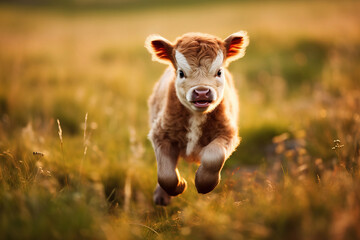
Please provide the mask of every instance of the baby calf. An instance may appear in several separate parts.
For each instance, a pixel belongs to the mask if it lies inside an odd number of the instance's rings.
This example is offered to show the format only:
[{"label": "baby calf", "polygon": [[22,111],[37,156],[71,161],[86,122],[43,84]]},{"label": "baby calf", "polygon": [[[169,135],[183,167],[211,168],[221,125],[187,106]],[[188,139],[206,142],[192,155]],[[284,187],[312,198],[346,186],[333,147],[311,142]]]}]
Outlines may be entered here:
[{"label": "baby calf", "polygon": [[233,34],[223,40],[211,35],[196,33],[185,34],[172,43],[158,35],[150,35],[146,41],[146,47],[152,55],[153,59],[169,65],[162,77],[156,84],[149,100],[151,130],[149,134],[149,138],[153,146],[157,161],[158,183],[154,193],[154,202],[159,205],[168,205],[172,196],[178,195],[184,192],[187,186],[186,181],[180,176],[177,166],[179,157],[200,163],[195,178],[195,184],[198,192],[204,194],[213,190],[220,181],[220,172],[226,160],[232,153],[240,142],[238,135],[237,121],[238,115],[238,98],[231,75],[225,68],[230,62],[242,57],[249,42],[246,32],[241,31]]}]

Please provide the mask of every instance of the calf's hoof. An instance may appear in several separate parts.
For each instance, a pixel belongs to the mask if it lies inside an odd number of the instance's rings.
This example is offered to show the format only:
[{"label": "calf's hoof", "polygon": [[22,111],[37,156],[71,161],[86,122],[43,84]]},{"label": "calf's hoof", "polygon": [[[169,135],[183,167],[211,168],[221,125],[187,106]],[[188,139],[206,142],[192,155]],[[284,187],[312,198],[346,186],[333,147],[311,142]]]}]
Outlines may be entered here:
[{"label": "calf's hoof", "polygon": [[182,177],[180,181],[176,180],[177,181],[172,181],[160,179],[158,179],[158,181],[161,187],[168,195],[172,196],[176,196],[182,193],[186,190],[187,186],[187,183],[185,179],[184,180]]},{"label": "calf's hoof", "polygon": [[171,201],[171,196],[166,193],[158,184],[154,192],[153,196],[153,200],[156,205],[165,206],[169,205]]},{"label": "calf's hoof", "polygon": [[203,169],[202,166],[200,166],[196,173],[195,180],[195,185],[197,189],[198,193],[205,194],[210,192],[217,186],[220,181],[220,172],[208,172]]}]

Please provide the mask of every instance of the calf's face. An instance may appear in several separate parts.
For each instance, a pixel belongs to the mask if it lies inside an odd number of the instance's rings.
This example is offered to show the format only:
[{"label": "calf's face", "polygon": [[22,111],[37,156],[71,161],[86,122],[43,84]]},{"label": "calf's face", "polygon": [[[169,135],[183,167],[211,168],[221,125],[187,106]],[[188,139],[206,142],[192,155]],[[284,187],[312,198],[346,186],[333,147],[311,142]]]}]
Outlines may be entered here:
[{"label": "calf's face", "polygon": [[186,107],[192,111],[205,113],[210,112],[220,103],[223,98],[226,82],[224,69],[230,62],[243,56],[245,52],[245,49],[248,44],[248,38],[246,32],[238,32],[231,35],[224,40],[218,38],[207,34],[193,33],[186,34],[176,40],[174,44],[163,38],[157,35],[153,35],[149,36],[146,42],[146,46],[153,55],[153,59],[165,63],[170,64],[174,67],[176,72],[175,87],[177,96],[180,102]]},{"label": "calf's face", "polygon": [[224,93],[225,79],[223,68],[224,55],[222,50],[218,50],[217,56],[213,59],[208,56],[204,56],[197,66],[194,64],[190,65],[184,54],[177,50],[175,50],[175,58],[177,66],[177,73],[175,83],[175,87],[178,98],[182,104],[193,111],[202,112],[210,111],[216,107],[222,99]]}]

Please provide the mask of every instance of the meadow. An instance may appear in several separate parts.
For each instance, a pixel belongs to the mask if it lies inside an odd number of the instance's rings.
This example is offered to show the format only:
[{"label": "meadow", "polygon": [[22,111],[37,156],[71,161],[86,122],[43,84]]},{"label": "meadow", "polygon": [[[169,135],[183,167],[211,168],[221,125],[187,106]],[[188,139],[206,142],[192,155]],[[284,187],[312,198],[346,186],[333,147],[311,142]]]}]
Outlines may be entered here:
[{"label": "meadow", "polygon": [[[203,1],[199,4],[185,2],[184,4],[123,6],[81,9],[0,4],[0,231],[2,239],[312,239],[360,239],[360,14],[360,1],[232,1],[221,3]],[[235,80],[240,99],[240,134],[242,141],[237,150],[226,163],[219,186],[211,193],[199,196],[194,185],[194,177],[197,166],[180,161],[179,169],[189,185],[186,192],[173,200],[169,207],[156,207],[151,200],[156,183],[156,162],[152,147],[146,136],[149,130],[147,101],[154,84],[166,67],[151,60],[151,56],[144,47],[144,41],[149,34],[157,33],[172,41],[181,34],[192,31],[209,33],[223,38],[239,30],[247,30],[251,40],[245,57],[231,64],[229,68]]]}]

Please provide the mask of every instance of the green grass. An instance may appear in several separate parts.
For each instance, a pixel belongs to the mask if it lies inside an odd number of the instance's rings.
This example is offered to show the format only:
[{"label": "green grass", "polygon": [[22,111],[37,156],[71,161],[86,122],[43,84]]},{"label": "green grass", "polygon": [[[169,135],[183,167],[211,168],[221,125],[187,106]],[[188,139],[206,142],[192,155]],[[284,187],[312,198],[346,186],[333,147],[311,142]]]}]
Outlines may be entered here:
[{"label": "green grass", "polygon": [[[133,8],[129,11],[118,9],[96,11],[92,9],[61,12],[61,8],[1,6],[0,13],[0,231],[4,239],[360,239],[360,203],[359,167],[360,159],[360,69],[359,3],[355,1],[336,2],[276,1],[246,2],[230,2],[219,4],[213,3],[195,8],[191,5]],[[249,32],[250,44],[245,57],[230,66],[240,97],[240,134],[243,142],[225,165],[220,185],[210,194],[198,195],[193,181],[197,166],[180,161],[179,169],[190,185],[186,192],[173,200],[168,208],[153,206],[152,195],[156,182],[156,161],[151,145],[147,138],[148,129],[147,100],[155,83],[166,66],[151,61],[151,57],[143,46],[147,34],[158,33],[171,40],[186,32],[193,31],[207,32],[224,38],[231,33],[243,29]],[[334,147],[338,138],[344,147]],[[58,121],[62,132],[60,141]]]}]

